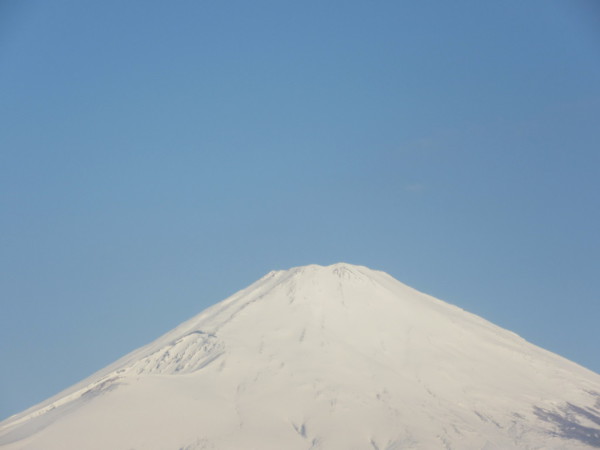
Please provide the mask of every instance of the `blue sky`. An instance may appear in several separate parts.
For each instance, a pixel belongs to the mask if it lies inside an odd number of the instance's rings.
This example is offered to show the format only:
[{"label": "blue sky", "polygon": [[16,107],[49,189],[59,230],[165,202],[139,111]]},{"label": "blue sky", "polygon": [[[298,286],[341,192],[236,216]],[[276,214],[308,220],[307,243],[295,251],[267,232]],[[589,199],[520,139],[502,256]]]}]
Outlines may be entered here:
[{"label": "blue sky", "polygon": [[572,0],[418,2],[144,1],[3,1],[0,5],[0,297],[0,419],[16,413],[60,391],[274,269],[344,261],[383,270],[407,284],[480,315],[546,348],[599,372],[600,172],[600,8],[594,1]]}]

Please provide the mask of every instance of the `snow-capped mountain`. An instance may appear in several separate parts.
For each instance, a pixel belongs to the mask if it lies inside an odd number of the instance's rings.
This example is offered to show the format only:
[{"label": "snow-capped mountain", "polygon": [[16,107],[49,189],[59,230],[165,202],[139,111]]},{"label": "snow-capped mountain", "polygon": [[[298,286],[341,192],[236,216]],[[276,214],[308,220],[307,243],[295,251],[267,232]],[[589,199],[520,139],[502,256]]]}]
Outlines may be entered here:
[{"label": "snow-capped mountain", "polygon": [[579,449],[600,447],[600,376],[461,309],[414,290],[382,272],[344,263],[325,267],[314,265],[269,273],[249,287],[210,308],[146,346],[135,351],[60,394],[0,424],[0,447],[4,449],[145,449],[345,449]]}]

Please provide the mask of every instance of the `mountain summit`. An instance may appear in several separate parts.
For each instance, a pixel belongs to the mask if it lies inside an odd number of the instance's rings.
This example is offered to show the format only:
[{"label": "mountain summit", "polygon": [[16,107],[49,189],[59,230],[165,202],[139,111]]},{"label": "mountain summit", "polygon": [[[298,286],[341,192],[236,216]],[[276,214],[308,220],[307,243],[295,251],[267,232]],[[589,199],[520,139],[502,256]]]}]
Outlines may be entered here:
[{"label": "mountain summit", "polygon": [[324,267],[315,265],[271,272],[245,289],[211,307],[166,334],[56,396],[0,423],[0,447],[4,449],[170,449],[177,450],[212,449],[374,449],[571,449],[600,448],[600,375],[529,343],[518,336],[464,310],[414,290],[382,272],[346,263]]}]

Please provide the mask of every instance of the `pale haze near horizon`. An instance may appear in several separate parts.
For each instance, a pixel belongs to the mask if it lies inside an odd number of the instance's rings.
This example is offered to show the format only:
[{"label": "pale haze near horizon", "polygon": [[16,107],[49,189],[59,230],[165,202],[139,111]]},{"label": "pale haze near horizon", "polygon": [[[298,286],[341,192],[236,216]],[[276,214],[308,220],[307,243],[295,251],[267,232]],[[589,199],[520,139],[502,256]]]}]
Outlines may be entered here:
[{"label": "pale haze near horizon", "polygon": [[1,210],[0,419],[19,412],[78,381],[274,269],[343,261],[382,270],[410,286],[462,307],[516,333],[531,342],[599,372],[598,293],[599,254],[600,8],[587,1],[475,2],[417,4],[350,2],[283,4],[275,2],[141,2],[5,1],[0,6],[0,199]]}]

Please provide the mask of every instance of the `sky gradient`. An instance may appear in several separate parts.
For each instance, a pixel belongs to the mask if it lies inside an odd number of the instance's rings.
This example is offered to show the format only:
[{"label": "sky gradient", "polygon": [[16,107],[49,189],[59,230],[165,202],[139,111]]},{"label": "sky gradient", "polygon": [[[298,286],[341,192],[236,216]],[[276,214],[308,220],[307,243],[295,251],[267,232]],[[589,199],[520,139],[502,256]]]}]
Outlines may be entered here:
[{"label": "sky gradient", "polygon": [[273,270],[314,263],[324,265],[342,261],[385,271],[405,283],[483,317],[543,347],[600,373],[600,296],[600,8],[594,1],[572,0],[417,2],[143,1],[4,1],[0,3],[0,374],[0,420],[62,390]]}]

